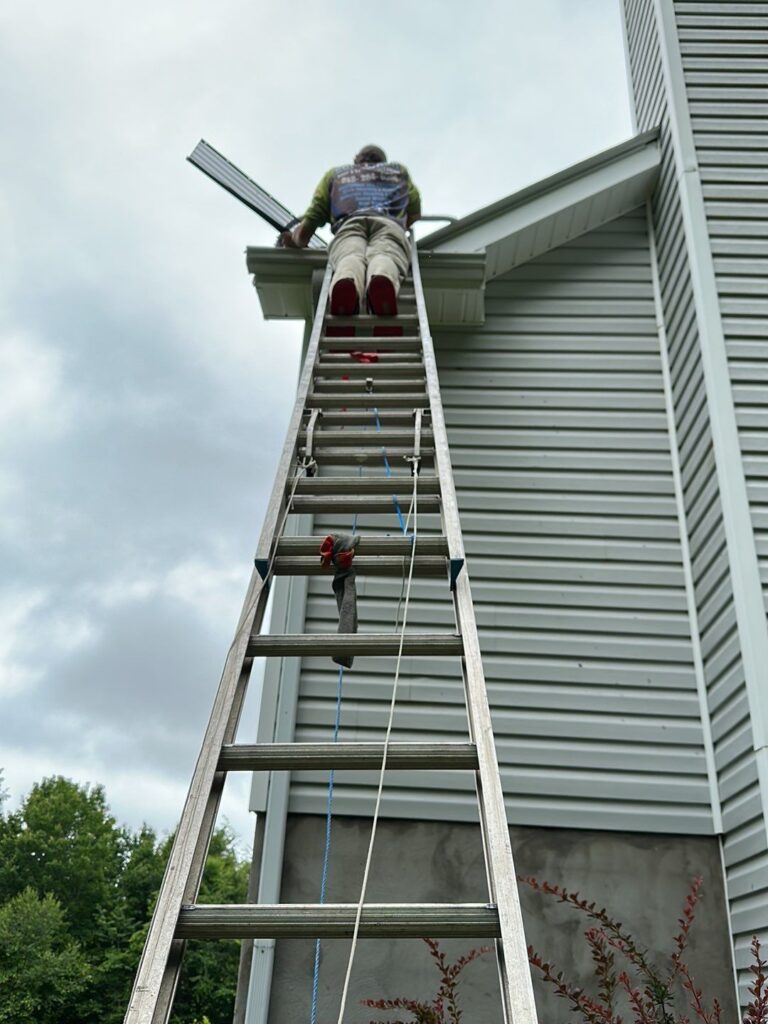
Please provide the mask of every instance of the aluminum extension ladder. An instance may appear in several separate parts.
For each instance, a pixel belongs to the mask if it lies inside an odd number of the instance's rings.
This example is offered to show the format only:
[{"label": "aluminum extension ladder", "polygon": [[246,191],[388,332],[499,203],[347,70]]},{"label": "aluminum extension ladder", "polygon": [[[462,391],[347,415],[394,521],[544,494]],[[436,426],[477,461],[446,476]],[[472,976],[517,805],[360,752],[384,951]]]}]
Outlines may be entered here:
[{"label": "aluminum extension ladder", "polygon": [[[440,511],[444,536],[417,539],[414,566],[416,576],[445,571],[453,595],[457,634],[405,633],[404,655],[455,655],[461,659],[471,743],[390,743],[386,767],[433,770],[462,768],[475,773],[490,900],[488,904],[365,904],[360,923],[360,937],[491,937],[495,938],[505,1024],[536,1024],[536,1015],[514,867],[460,525],[437,372],[415,244],[411,245],[415,311],[382,321],[372,316],[341,318],[327,314],[331,269],[325,271],[292,416],[258,546],[254,570],[220,682],[135,979],[125,1024],[167,1024],[187,939],[319,938],[352,936],[357,905],[261,905],[205,906],[196,902],[226,772],[304,769],[381,769],[384,743],[309,743],[236,745],[235,737],[253,658],[309,654],[397,655],[398,634],[260,635],[272,575],[299,575],[317,571],[319,538],[282,537],[287,515],[320,510],[389,512],[395,479],[304,474],[296,481],[296,467],[310,454],[322,464],[323,448],[313,442],[343,440],[332,428],[344,425],[343,444],[413,446],[414,453],[425,455],[431,443],[435,473],[420,475],[421,511]],[[411,545],[407,538],[362,538],[354,566],[363,575],[390,575],[400,570]],[[360,337],[383,322],[403,327],[402,337]],[[349,430],[371,422],[372,385],[383,432]],[[362,348],[373,351],[383,349],[375,363],[353,363],[348,353]],[[340,337],[326,327],[355,325],[357,337]]]}]

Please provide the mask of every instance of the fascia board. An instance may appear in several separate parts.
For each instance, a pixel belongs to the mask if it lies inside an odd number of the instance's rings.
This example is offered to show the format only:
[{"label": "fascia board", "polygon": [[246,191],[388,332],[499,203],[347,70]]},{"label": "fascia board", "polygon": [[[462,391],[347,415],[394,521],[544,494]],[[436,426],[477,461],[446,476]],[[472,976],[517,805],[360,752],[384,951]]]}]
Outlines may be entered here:
[{"label": "fascia board", "polygon": [[[246,251],[246,266],[253,279],[265,319],[309,319],[313,313],[312,279],[315,272],[325,267],[327,254],[319,251],[282,249],[270,247],[248,247]],[[436,324],[455,323],[482,323],[484,318],[484,286],[486,275],[486,253],[454,253],[442,252],[422,254],[422,276],[430,319]]]}]

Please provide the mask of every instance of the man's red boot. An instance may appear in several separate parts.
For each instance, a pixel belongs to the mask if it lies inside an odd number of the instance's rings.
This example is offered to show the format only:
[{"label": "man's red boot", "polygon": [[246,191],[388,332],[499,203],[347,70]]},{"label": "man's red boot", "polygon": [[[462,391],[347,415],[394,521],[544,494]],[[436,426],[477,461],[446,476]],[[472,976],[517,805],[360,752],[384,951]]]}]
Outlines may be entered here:
[{"label": "man's red boot", "polygon": [[330,311],[332,316],[349,316],[357,314],[359,307],[358,293],[353,280],[348,278],[337,281],[334,285],[331,292]]},{"label": "man's red boot", "polygon": [[398,311],[396,291],[393,283],[389,278],[382,275],[372,276],[368,289],[368,300],[370,308],[374,315],[383,317],[396,316]]}]

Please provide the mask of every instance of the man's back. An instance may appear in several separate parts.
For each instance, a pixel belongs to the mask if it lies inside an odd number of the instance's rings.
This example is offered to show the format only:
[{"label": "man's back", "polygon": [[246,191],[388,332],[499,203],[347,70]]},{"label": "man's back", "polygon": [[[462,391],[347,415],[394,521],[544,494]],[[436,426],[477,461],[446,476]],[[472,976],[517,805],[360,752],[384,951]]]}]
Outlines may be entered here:
[{"label": "man's back", "polygon": [[406,230],[420,215],[420,195],[403,164],[387,161],[384,151],[377,146],[366,146],[356,155],[354,163],[334,167],[324,175],[300,224],[291,232],[285,232],[282,239],[284,245],[302,248],[307,245],[315,230],[330,220],[334,238],[329,255],[334,269],[330,307],[333,315],[352,315],[359,311],[363,298],[367,300],[368,307],[375,315],[390,316],[397,314],[397,293],[408,268],[410,253]]}]

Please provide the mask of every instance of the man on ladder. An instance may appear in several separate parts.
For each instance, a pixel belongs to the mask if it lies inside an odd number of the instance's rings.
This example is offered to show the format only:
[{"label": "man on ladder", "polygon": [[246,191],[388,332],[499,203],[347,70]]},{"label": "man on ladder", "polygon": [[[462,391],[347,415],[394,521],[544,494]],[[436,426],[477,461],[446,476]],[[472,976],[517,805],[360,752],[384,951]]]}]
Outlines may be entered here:
[{"label": "man on ladder", "polygon": [[291,231],[285,231],[280,237],[283,246],[302,249],[307,246],[315,230],[329,221],[334,235],[329,254],[334,273],[331,286],[330,313],[336,316],[349,316],[360,312],[365,298],[371,312],[378,316],[397,316],[397,297],[401,283],[408,271],[410,252],[406,231],[421,215],[420,195],[404,165],[387,162],[386,155],[380,147],[369,145],[360,150],[352,164],[333,168],[324,175],[301,222]]}]

